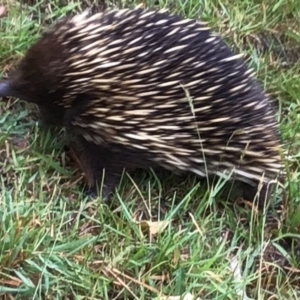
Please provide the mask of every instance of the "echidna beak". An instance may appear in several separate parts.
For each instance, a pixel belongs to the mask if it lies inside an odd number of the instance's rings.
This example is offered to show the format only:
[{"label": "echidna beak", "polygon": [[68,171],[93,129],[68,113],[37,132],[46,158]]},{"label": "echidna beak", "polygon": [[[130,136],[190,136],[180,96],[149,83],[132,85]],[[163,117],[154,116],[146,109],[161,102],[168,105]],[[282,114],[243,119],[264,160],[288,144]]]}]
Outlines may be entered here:
[{"label": "echidna beak", "polygon": [[4,80],[0,82],[0,97],[10,96],[14,96],[10,94],[12,94],[10,81],[8,80]]},{"label": "echidna beak", "polygon": [[5,80],[0,81],[0,97],[7,97],[9,96],[19,98],[21,96],[13,87],[10,80],[9,79],[5,79]]}]

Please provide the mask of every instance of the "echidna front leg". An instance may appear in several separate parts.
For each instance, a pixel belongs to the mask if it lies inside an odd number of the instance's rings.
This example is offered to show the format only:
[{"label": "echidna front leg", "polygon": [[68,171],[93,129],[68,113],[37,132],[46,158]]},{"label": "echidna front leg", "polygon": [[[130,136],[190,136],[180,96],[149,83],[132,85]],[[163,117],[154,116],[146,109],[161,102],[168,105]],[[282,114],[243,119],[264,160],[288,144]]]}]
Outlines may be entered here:
[{"label": "echidna front leg", "polygon": [[101,195],[103,200],[107,200],[113,189],[122,175],[123,168],[116,163],[117,161],[113,154],[109,150],[104,147],[98,146],[91,143],[80,137],[77,137],[72,139],[70,143],[70,148],[71,154],[73,158],[76,162],[80,170],[83,172],[88,189],[89,194],[93,194],[98,196]]}]

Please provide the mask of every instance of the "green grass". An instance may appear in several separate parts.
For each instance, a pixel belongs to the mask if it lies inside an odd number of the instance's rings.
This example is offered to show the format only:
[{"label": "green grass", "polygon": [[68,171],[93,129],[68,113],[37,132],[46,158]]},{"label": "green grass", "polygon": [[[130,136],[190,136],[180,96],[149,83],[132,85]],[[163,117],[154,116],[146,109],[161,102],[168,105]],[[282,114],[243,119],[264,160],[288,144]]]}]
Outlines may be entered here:
[{"label": "green grass", "polygon": [[[227,201],[226,192],[221,193],[224,182],[218,181],[208,190],[205,181],[200,183],[192,176],[183,181],[172,176],[161,183],[153,174],[137,174],[133,177],[124,176],[110,202],[105,204],[98,199],[91,200],[83,195],[80,183],[81,179],[62,146],[63,131],[55,134],[38,126],[34,107],[13,99],[0,103],[0,170],[1,174],[0,209],[0,299],[160,299],[164,296],[178,297],[189,293],[201,299],[300,299],[300,261],[299,257],[300,221],[300,138],[300,82],[299,78],[300,66],[300,10],[298,0],[248,0],[244,1],[214,0],[175,0],[156,3],[148,1],[148,6],[165,7],[186,17],[201,17],[224,36],[229,45],[248,54],[248,62],[256,71],[261,82],[273,96],[282,138],[291,157],[287,165],[289,172],[289,181],[286,187],[290,193],[288,201],[283,202],[282,212],[278,218],[267,216],[237,202]],[[75,1],[63,7],[55,0],[44,2],[30,1],[32,5],[21,5],[15,0],[6,1],[7,17],[0,19],[0,73],[6,73],[24,53],[46,25],[61,16],[83,8],[77,6]],[[268,38],[269,46],[259,52],[253,42],[256,38],[263,36]],[[119,7],[125,4],[120,1],[109,5]],[[235,262],[238,267],[235,271],[231,266]]]}]

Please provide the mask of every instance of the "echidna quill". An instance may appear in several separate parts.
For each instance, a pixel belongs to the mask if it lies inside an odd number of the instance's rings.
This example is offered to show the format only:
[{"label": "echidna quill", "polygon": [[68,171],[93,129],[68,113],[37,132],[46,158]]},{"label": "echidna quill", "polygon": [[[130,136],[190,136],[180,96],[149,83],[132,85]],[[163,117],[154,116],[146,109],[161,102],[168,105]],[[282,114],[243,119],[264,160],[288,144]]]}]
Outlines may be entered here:
[{"label": "echidna quill", "polygon": [[120,178],[123,169],[159,167],[176,172],[192,172],[200,176],[218,175],[223,177],[232,174],[232,178],[256,189],[260,182],[266,186],[278,177],[283,167],[280,152],[280,144],[276,120],[269,100],[263,90],[239,55],[234,54],[218,35],[214,34],[202,22],[183,18],[160,11],[137,8],[133,9],[109,10],[94,14],[86,13],[60,20],[49,29],[42,36],[28,51],[17,67],[0,86],[0,96],[13,96],[37,104],[44,120],[54,125],[65,126],[76,141],[74,148],[81,165],[88,175],[90,188],[96,189],[103,183],[102,195],[106,199]]}]

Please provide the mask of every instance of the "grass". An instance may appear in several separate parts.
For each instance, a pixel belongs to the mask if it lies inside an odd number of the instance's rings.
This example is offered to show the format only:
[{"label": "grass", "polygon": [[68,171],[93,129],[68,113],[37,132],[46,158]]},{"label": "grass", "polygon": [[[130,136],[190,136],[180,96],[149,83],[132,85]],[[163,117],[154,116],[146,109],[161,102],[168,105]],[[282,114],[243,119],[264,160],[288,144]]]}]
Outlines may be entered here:
[{"label": "grass", "polygon": [[[137,174],[133,177],[124,176],[110,202],[105,204],[98,199],[91,200],[82,193],[80,175],[76,173],[68,155],[62,147],[63,132],[55,134],[38,126],[34,107],[17,100],[2,101],[0,105],[0,170],[1,174],[0,215],[0,299],[164,299],[169,296],[173,299],[188,299],[188,293],[199,299],[300,299],[299,223],[300,217],[299,117],[300,101],[299,61],[300,37],[300,9],[297,0],[234,1],[224,0],[177,0],[173,1],[148,1],[148,5],[154,7],[165,7],[186,17],[201,17],[220,33],[233,48],[247,52],[249,65],[255,68],[261,82],[273,96],[282,137],[291,157],[287,165],[289,172],[289,200],[283,202],[282,212],[278,218],[257,212],[254,208],[227,200],[227,195],[223,192],[224,182],[218,181],[209,190],[205,182],[199,182],[192,176],[183,181],[171,176],[161,183],[154,174]],[[5,5],[8,16],[0,19],[0,69],[3,74],[13,66],[39,34],[44,26],[61,16],[85,8],[76,6],[75,1],[63,6],[58,1],[50,0],[46,2],[28,1],[29,5],[12,0],[8,0]],[[120,8],[124,2],[109,4]],[[269,46],[262,47],[266,39]]]}]

